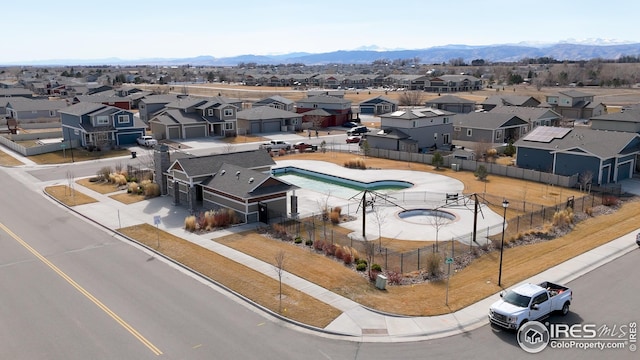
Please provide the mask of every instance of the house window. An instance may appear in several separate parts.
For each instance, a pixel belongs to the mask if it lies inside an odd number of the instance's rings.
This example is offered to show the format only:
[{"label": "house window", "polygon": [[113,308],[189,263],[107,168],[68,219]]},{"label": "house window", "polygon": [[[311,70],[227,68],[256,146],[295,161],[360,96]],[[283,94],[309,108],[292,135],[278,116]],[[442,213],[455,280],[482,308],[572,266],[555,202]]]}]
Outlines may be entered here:
[{"label": "house window", "polygon": [[55,110],[51,110],[50,112],[49,110],[49,115],[50,117],[54,117],[56,116],[56,112]]},{"label": "house window", "polygon": [[233,122],[225,122],[225,130],[233,130],[234,128],[234,126]]},{"label": "house window", "polygon": [[291,124],[293,125],[297,125],[298,123],[298,119],[291,119]]},{"label": "house window", "polygon": [[96,133],[94,134],[95,142],[98,143],[102,143],[107,141],[108,139],[108,133],[104,132],[100,132],[102,133]]},{"label": "house window", "polygon": [[225,109],[224,112],[224,116],[226,117],[233,116],[233,109]]},{"label": "house window", "polygon": [[500,130],[496,131],[496,135],[495,139],[498,140],[502,138],[502,132],[503,131]]},{"label": "house window", "polygon": [[417,121],[414,120],[412,123],[413,123],[412,127],[415,127],[413,128],[417,127]]},{"label": "house window", "polygon": [[444,118],[443,119],[443,124],[445,124],[449,123],[449,119],[446,117]]},{"label": "house window", "polygon": [[117,119],[118,124],[125,124],[129,123],[129,117],[126,115],[119,115],[118,114]]},{"label": "house window", "polygon": [[109,123],[109,117],[107,116],[97,116],[96,119],[96,124],[99,125],[108,125]]},{"label": "house window", "polygon": [[467,129],[467,137],[471,137],[472,135],[472,129]]},{"label": "house window", "polygon": [[447,133],[442,135],[443,137],[443,144],[450,144],[450,134]]},{"label": "house window", "polygon": [[214,110],[210,108],[211,109],[207,109],[207,115],[209,116],[213,116],[214,114]]}]

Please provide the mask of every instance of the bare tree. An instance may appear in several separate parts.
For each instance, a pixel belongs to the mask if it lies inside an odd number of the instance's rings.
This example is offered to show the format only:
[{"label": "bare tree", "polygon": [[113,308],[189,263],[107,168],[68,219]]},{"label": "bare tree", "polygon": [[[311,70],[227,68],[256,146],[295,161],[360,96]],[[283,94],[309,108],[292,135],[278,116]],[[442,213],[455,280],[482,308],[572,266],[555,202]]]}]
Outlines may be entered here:
[{"label": "bare tree", "polygon": [[449,221],[443,214],[442,210],[432,209],[430,216],[427,217],[429,224],[435,229],[436,233],[435,242],[435,247],[437,253],[439,251],[438,244],[439,236],[439,232]]},{"label": "bare tree", "polygon": [[286,254],[284,250],[281,250],[275,254],[275,266],[276,270],[279,280],[279,312],[282,313],[282,277],[285,267]]},{"label": "bare tree", "polygon": [[378,234],[379,244],[378,251],[381,252],[382,250],[382,245],[381,228],[385,222],[386,218],[382,211],[382,207],[378,205],[374,206],[373,207],[373,211],[374,219],[377,225],[378,229]]},{"label": "bare tree", "polygon": [[418,106],[423,105],[423,93],[420,91],[404,91],[399,95],[398,101],[400,106]]},{"label": "bare tree", "polygon": [[233,143],[229,143],[224,146],[224,153],[231,153],[235,152],[236,147]]},{"label": "bare tree", "polygon": [[587,170],[582,173],[580,173],[578,180],[581,187],[581,190],[588,192],[587,189],[592,182],[593,174],[591,171]]}]

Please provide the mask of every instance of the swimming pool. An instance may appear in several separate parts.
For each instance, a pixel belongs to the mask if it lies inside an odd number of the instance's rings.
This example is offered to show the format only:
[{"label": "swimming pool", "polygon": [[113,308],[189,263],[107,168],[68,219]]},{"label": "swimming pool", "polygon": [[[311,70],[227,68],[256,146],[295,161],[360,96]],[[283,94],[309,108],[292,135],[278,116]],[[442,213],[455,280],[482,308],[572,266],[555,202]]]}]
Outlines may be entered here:
[{"label": "swimming pool", "polygon": [[364,182],[321,173],[310,170],[289,166],[287,167],[272,169],[272,174],[280,179],[304,189],[311,190],[325,194],[345,199],[349,199],[366,189],[384,193],[398,191],[412,187],[414,184],[406,181],[398,180],[379,180],[371,182]]}]

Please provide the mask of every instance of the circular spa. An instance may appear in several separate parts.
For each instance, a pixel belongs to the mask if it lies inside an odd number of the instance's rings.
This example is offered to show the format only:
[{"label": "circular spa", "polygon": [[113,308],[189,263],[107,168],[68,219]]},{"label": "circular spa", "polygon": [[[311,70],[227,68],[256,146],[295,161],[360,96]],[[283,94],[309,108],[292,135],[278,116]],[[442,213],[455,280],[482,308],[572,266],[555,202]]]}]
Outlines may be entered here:
[{"label": "circular spa", "polygon": [[411,223],[429,225],[438,224],[442,225],[450,223],[456,220],[456,215],[452,213],[446,211],[433,209],[412,209],[410,210],[405,210],[398,213],[398,217],[403,220]]}]

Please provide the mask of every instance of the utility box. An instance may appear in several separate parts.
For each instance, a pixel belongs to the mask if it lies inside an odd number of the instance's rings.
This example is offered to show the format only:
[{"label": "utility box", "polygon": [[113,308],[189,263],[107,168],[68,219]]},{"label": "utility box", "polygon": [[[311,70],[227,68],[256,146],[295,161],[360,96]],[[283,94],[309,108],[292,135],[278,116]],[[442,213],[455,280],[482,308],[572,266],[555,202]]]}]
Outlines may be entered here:
[{"label": "utility box", "polygon": [[459,164],[455,163],[452,163],[451,165],[451,169],[454,171],[459,171]]},{"label": "utility box", "polygon": [[378,274],[376,280],[376,285],[375,283],[376,288],[377,288],[381,290],[385,290],[386,288],[387,281],[387,277],[381,274]]}]

